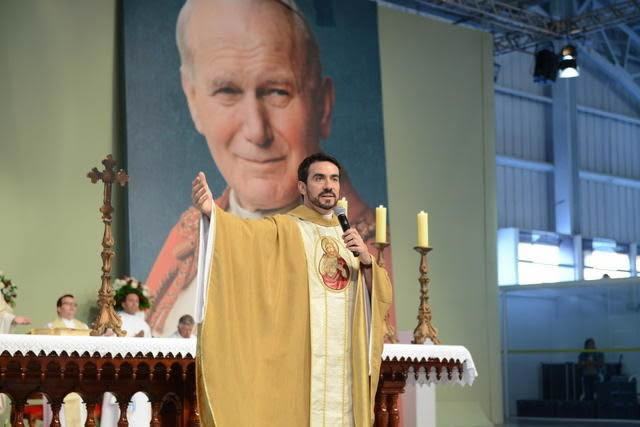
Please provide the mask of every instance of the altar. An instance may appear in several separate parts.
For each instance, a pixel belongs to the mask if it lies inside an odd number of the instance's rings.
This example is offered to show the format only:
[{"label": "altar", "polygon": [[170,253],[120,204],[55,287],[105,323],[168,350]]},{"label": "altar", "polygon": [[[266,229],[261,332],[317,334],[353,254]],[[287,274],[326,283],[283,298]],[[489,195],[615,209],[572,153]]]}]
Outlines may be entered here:
[{"label": "altar", "polygon": [[[46,395],[50,403],[53,415],[51,426],[60,426],[59,413],[65,396],[74,391],[82,397],[87,410],[86,426],[96,426],[96,410],[106,390],[116,395],[121,411],[118,427],[129,426],[126,408],[132,395],[141,391],[148,396],[152,409],[151,426],[192,427],[201,426],[195,395],[195,364],[196,340],[169,338],[115,338],[101,337],[17,335],[0,335],[0,393],[6,393],[12,400],[12,426],[25,426],[24,412],[27,399]],[[471,354],[463,346],[422,345],[416,344],[385,344],[379,386],[376,396],[375,415],[375,427],[398,426],[400,421],[398,398],[404,391],[407,379],[411,376],[419,382],[437,384],[471,384],[477,375]]]}]

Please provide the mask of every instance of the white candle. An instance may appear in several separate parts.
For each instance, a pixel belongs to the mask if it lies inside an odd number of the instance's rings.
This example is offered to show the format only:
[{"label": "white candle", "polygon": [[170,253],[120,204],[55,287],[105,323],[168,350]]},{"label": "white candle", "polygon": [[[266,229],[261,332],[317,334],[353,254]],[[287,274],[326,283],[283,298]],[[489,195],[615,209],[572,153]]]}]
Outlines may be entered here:
[{"label": "white candle", "polygon": [[386,228],[387,222],[386,224],[387,218],[387,209],[382,205],[378,206],[380,207],[376,207],[375,212],[376,225],[375,232],[375,241],[378,243],[386,243],[387,241],[386,237],[387,233]]},{"label": "white candle", "polygon": [[417,247],[429,247],[428,224],[428,214],[421,210],[417,215]]},{"label": "white candle", "polygon": [[348,202],[346,198],[344,197],[343,197],[337,201],[336,205],[344,208],[345,210],[345,214],[348,218]]}]

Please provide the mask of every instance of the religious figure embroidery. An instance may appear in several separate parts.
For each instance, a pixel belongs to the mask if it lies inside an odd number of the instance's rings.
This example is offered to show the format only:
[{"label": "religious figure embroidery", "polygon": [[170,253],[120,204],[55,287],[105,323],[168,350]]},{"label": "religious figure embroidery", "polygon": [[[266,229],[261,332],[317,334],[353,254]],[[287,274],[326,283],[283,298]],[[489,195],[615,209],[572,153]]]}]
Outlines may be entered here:
[{"label": "religious figure embroidery", "polygon": [[333,290],[342,290],[348,285],[349,281],[350,273],[348,265],[344,258],[340,257],[338,243],[332,237],[322,237],[321,242],[321,246],[324,253],[319,262],[319,272],[325,286]]}]

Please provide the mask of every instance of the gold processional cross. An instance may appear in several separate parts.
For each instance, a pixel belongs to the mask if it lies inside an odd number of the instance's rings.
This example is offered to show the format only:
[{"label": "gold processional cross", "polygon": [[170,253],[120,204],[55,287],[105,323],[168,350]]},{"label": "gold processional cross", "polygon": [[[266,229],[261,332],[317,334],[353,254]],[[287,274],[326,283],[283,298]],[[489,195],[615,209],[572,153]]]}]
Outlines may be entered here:
[{"label": "gold processional cross", "polygon": [[100,171],[95,167],[86,175],[94,184],[101,180],[104,184],[103,206],[99,209],[102,214],[102,220],[105,226],[102,243],[103,249],[101,253],[103,265],[102,264],[101,286],[98,295],[98,301],[99,313],[93,325],[91,332],[91,336],[102,336],[109,328],[118,336],[124,336],[126,332],[121,329],[122,322],[114,309],[115,302],[113,289],[111,281],[111,262],[114,255],[114,241],[112,233],[112,216],[113,208],[111,204],[112,184],[116,183],[124,187],[129,178],[124,170],[114,171],[116,163],[110,154],[101,162],[104,166],[104,170]]}]

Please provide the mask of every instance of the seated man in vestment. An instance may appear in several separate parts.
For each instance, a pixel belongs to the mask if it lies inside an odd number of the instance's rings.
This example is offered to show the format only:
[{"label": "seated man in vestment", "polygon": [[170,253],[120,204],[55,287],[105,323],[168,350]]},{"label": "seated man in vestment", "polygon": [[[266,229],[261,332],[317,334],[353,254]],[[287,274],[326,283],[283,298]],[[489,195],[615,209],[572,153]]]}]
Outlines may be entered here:
[{"label": "seated man in vestment", "polygon": [[0,334],[5,334],[10,333],[11,326],[18,325],[29,325],[31,322],[30,318],[14,314],[13,307],[17,298],[16,285],[12,283],[2,271],[0,271],[0,298]]},{"label": "seated man in vestment", "polygon": [[[77,305],[75,298],[72,294],[65,294],[57,299],[56,304],[57,318],[47,324],[47,328],[53,329],[58,328],[88,330],[88,326],[83,322],[76,319]],[[70,393],[64,400],[64,404],[60,411],[59,417],[62,427],[78,425],[84,424],[84,420],[86,420],[86,408],[82,401],[82,398],[76,393]],[[43,421],[44,425],[49,425],[52,418],[52,411],[47,399],[44,396],[43,407]]]},{"label": "seated man in vestment", "polygon": [[[5,295],[3,292],[0,296],[0,334],[6,334],[11,333],[11,328],[16,325],[29,325],[32,321],[27,317],[14,314],[12,307],[16,295]],[[0,424],[6,421],[8,424],[11,410],[11,403],[9,398],[5,395],[0,393]],[[11,284],[11,283],[1,271],[0,273],[0,286],[4,287]]]},{"label": "seated man in vestment", "polygon": [[6,334],[10,333],[11,327],[18,325],[27,325],[31,324],[31,320],[27,317],[23,316],[15,315],[11,306],[6,303],[4,299],[0,297],[0,334]]},{"label": "seated man in vestment", "polygon": [[47,328],[57,328],[80,329],[88,329],[88,326],[84,322],[74,319],[77,311],[77,305],[75,298],[72,294],[66,294],[60,297],[59,297],[56,303],[57,318],[47,324]]},{"label": "seated man in vestment", "polygon": [[373,421],[373,403],[377,388],[383,342],[383,322],[392,300],[391,285],[386,271],[377,265],[361,235],[352,227],[343,231],[333,210],[340,195],[342,168],[335,158],[317,152],[304,159],[298,169],[298,187],[303,203],[288,213],[262,219],[241,219],[217,207],[203,173],[199,173],[193,182],[192,201],[203,216],[198,265],[198,300],[201,304],[196,321],[202,321],[199,333],[197,363],[198,398],[203,426],[210,427],[247,426],[343,426],[370,427]]}]

